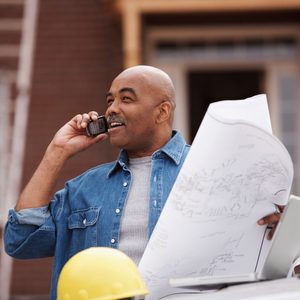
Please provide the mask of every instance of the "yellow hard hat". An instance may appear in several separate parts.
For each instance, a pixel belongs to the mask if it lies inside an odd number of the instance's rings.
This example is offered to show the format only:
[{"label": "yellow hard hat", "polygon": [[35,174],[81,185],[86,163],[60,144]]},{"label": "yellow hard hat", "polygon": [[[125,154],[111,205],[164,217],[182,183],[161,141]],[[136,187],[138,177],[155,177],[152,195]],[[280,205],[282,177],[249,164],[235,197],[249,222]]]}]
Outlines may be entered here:
[{"label": "yellow hard hat", "polygon": [[148,294],[147,287],[142,279],[134,262],[126,255],[122,252],[113,248],[99,247],[93,247],[82,251],[73,256],[69,260],[64,266],[59,276],[57,290],[57,300],[112,300],[128,298],[138,296],[142,296]]}]

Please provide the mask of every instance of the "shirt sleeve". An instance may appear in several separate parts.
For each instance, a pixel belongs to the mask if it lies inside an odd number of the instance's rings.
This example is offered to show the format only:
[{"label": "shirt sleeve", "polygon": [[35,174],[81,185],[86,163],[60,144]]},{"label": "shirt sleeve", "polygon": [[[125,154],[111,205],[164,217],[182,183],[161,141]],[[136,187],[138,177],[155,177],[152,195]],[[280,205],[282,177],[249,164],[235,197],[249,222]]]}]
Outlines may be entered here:
[{"label": "shirt sleeve", "polygon": [[45,207],[25,209],[18,211],[14,209],[9,210],[8,218],[4,230],[3,239],[6,253],[14,258],[23,259],[41,258],[46,257],[53,256],[56,242],[56,228],[53,220],[50,206],[45,206]]},{"label": "shirt sleeve", "polygon": [[[18,211],[18,213],[16,210],[14,215],[18,223],[21,224],[33,225],[40,226],[44,224],[49,217],[50,215],[49,207],[47,206],[42,206],[44,207],[32,208],[28,208]],[[11,209],[10,212],[11,214]]]}]

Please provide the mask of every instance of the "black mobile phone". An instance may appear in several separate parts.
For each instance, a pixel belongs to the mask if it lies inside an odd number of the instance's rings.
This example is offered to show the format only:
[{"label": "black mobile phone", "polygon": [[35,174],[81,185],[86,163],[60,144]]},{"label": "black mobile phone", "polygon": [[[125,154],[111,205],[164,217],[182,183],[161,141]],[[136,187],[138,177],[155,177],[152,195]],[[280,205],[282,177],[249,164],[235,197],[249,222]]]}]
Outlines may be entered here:
[{"label": "black mobile phone", "polygon": [[90,122],[89,122],[86,128],[86,132],[88,136],[93,137],[98,135],[102,133],[104,133],[108,131],[108,124],[106,119],[105,116],[102,115],[97,118],[98,119]]}]

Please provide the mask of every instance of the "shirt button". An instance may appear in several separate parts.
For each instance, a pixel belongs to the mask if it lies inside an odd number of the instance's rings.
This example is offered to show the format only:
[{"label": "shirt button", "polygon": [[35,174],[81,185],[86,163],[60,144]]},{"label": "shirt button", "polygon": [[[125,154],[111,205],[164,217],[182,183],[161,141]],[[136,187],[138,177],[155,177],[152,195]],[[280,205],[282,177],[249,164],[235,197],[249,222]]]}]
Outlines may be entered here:
[{"label": "shirt button", "polygon": [[111,243],[114,244],[115,243],[115,239],[111,239]]},{"label": "shirt button", "polygon": [[84,219],[83,222],[84,225],[86,225],[86,219]]},{"label": "shirt button", "polygon": [[114,211],[118,214],[120,213],[120,209],[118,208]]},{"label": "shirt button", "polygon": [[129,184],[126,182],[124,182],[123,185],[125,187]]}]

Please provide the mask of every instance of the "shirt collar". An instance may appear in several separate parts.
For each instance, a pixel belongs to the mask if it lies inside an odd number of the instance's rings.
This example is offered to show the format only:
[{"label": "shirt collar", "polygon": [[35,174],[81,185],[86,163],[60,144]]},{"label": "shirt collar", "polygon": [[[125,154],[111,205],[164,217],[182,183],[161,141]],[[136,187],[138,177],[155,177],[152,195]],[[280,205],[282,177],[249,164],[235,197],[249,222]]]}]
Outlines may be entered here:
[{"label": "shirt collar", "polygon": [[[179,131],[173,130],[172,134],[172,138],[160,149],[159,149],[152,154],[152,159],[156,159],[167,156],[168,157],[177,165],[179,165],[182,157],[183,156],[186,143],[183,137]],[[114,164],[108,173],[108,177],[110,177],[117,169],[122,168],[128,168],[129,164],[129,159],[126,151],[121,149],[118,159]]]},{"label": "shirt collar", "polygon": [[153,153],[152,158],[159,158],[164,154],[168,157],[173,160],[176,165],[179,165],[183,154],[184,154],[184,150],[186,145],[186,143],[183,137],[180,132],[174,130],[172,133],[172,137],[167,144],[165,144],[162,148],[158,150]]}]

